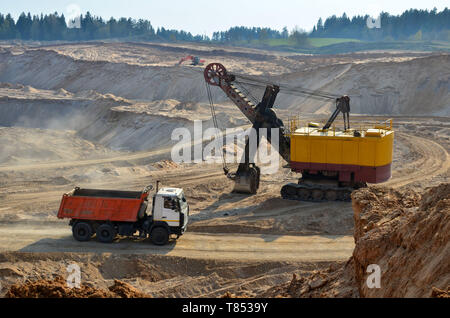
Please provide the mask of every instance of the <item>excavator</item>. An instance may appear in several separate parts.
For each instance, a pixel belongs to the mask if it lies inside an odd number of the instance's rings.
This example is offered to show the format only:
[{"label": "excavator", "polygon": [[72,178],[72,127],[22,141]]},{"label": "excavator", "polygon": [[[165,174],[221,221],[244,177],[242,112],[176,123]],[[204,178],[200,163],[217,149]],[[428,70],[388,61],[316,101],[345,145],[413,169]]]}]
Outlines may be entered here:
[{"label": "excavator", "polygon": [[189,55],[185,57],[181,58],[177,65],[181,65],[183,63],[187,61],[191,61],[191,64],[189,65],[195,66],[200,65],[200,66],[204,65],[205,61],[196,56]]},{"label": "excavator", "polygon": [[[219,87],[247,118],[252,123],[257,135],[258,147],[260,139],[260,128],[267,128],[267,141],[271,142],[271,128],[277,128],[279,144],[278,152],[293,172],[302,174],[297,183],[290,183],[283,186],[280,193],[283,199],[317,202],[328,201],[349,201],[351,192],[370,183],[379,183],[387,181],[391,176],[391,168],[393,149],[394,132],[392,128],[392,120],[367,128],[351,129],[349,116],[350,110],[350,96],[340,96],[321,91],[314,91],[303,88],[277,85],[242,75],[230,74],[221,63],[211,63],[203,71],[214,124],[218,128],[211,91],[211,86]],[[293,119],[287,128],[274,111],[275,100],[281,89],[286,93],[303,96],[309,96],[323,100],[334,100],[336,108],[329,119],[322,127],[317,123],[310,123],[305,127],[299,127],[299,122]],[[256,194],[259,188],[261,169],[251,160],[256,154],[250,152],[249,139],[247,137],[243,157],[236,172],[230,172],[224,161],[223,166],[225,175],[235,183],[233,192]],[[265,87],[265,91],[260,102],[246,89],[248,85]],[[339,113],[343,114],[344,130],[338,131],[332,126]]]}]

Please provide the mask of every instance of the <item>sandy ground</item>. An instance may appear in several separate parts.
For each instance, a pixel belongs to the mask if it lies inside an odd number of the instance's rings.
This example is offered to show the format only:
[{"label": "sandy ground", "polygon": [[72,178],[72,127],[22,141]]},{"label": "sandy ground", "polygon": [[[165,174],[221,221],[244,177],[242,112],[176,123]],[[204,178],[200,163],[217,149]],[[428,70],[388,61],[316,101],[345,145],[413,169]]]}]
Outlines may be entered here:
[{"label": "sandy ground", "polygon": [[154,246],[147,240],[142,241],[129,239],[121,239],[112,244],[107,245],[97,242],[81,245],[72,238],[71,231],[65,227],[58,227],[47,225],[27,225],[19,224],[0,227],[1,242],[3,247],[0,251],[43,252],[105,253],[130,254],[149,254],[188,257],[193,258],[220,260],[238,259],[245,262],[250,260],[265,261],[329,261],[344,260],[353,251],[353,238],[348,236],[305,236],[271,235],[262,234],[258,235],[244,234],[235,235],[210,233],[201,234],[192,232],[184,235],[182,240],[174,241],[163,247]]},{"label": "sandy ground", "polygon": [[[243,287],[258,292],[273,285],[289,282],[294,268],[309,271],[348,259],[354,249],[353,228],[353,212],[351,203],[311,203],[284,201],[278,193],[284,183],[295,182],[298,176],[283,168],[277,174],[262,176],[259,194],[252,196],[231,193],[232,185],[223,174],[220,164],[175,164],[168,161],[173,143],[169,134],[176,127],[193,128],[193,119],[203,120],[204,129],[212,126],[200,67],[174,66],[181,56],[191,50],[210,61],[219,61],[235,72],[272,78],[280,82],[300,82],[308,88],[354,94],[356,116],[351,117],[352,122],[368,124],[394,118],[396,133],[392,179],[384,184],[396,188],[424,188],[448,181],[450,138],[449,99],[448,55],[415,53],[365,53],[318,57],[281,54],[255,50],[200,47],[197,52],[190,46],[91,43],[40,47],[23,47],[0,46],[0,166],[0,281],[3,295],[8,284],[30,278],[45,278],[64,274],[62,265],[75,260],[83,265],[87,281],[103,287],[115,278],[122,279],[152,295],[164,297],[216,296],[229,290],[236,291]],[[109,245],[92,242],[82,244],[73,240],[68,223],[55,218],[61,195],[76,186],[102,188],[138,190],[160,179],[164,185],[183,187],[192,211],[188,232],[177,241],[163,247],[152,246],[149,242],[120,239]],[[301,113],[303,121],[325,121],[332,106],[305,99],[280,96],[278,113],[285,121],[289,115]],[[219,92],[214,91],[221,129],[247,125],[245,118]],[[156,265],[161,276],[156,282],[145,276],[151,273],[135,272],[120,273],[120,263],[130,258]],[[116,257],[115,274],[97,273],[89,264],[89,257],[101,259],[100,264],[108,257]],[[196,271],[182,272],[173,266],[164,267],[172,259],[191,260],[203,265]],[[406,83],[406,70],[426,74]],[[419,86],[427,101],[414,97]],[[390,71],[389,80],[381,80]],[[223,265],[233,270],[223,272]],[[257,270],[245,271],[246,266]]]}]

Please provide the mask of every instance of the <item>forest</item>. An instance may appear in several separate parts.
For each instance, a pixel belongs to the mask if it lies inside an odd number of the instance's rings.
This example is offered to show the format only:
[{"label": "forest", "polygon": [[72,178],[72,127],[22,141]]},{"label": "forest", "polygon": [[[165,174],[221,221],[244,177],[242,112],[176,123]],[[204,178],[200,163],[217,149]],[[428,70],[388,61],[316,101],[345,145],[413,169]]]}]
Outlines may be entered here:
[{"label": "forest", "polygon": [[[363,40],[440,40],[450,41],[450,10],[446,8],[438,13],[436,8],[430,11],[424,10],[411,9],[404,12],[400,15],[396,16],[383,12],[378,17],[360,16],[356,16],[349,18],[345,13],[340,17],[333,16],[326,19],[324,22],[320,18],[310,34],[311,37],[330,37],[351,38]],[[370,18],[379,19],[379,28],[375,27],[369,28],[366,21]]]},{"label": "forest", "polygon": [[56,13],[35,15],[23,13],[15,20],[10,14],[0,14],[0,40],[7,40],[19,39],[24,40],[50,41],[54,40],[71,41],[78,41],[108,39],[133,38],[141,40],[235,43],[258,41],[262,42],[274,39],[290,39],[299,44],[306,43],[307,38],[348,38],[367,41],[424,40],[435,40],[450,41],[450,10],[446,8],[440,12],[435,9],[430,11],[411,9],[404,12],[400,15],[395,16],[384,12],[373,19],[378,19],[378,27],[369,27],[367,21],[370,17],[368,15],[349,18],[345,13],[340,17],[334,15],[323,20],[320,18],[310,33],[298,28],[289,31],[286,26],[280,31],[269,28],[253,27],[233,27],[225,31],[214,32],[211,37],[204,35],[193,35],[189,32],[181,30],[171,30],[160,27],[155,29],[149,20],[125,18],[105,20],[88,12],[68,24],[65,15]]}]

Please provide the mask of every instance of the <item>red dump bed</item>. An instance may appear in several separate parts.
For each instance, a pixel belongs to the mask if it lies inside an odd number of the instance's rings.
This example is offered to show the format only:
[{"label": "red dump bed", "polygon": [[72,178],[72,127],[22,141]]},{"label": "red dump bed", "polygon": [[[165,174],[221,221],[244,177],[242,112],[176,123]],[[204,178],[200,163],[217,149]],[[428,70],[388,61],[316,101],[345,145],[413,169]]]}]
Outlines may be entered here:
[{"label": "red dump bed", "polygon": [[142,204],[149,194],[147,192],[104,190],[85,189],[75,188],[74,190],[63,195],[59,210],[57,214],[58,218],[64,218],[90,220],[95,220],[123,222],[133,222],[137,221],[140,208]]}]

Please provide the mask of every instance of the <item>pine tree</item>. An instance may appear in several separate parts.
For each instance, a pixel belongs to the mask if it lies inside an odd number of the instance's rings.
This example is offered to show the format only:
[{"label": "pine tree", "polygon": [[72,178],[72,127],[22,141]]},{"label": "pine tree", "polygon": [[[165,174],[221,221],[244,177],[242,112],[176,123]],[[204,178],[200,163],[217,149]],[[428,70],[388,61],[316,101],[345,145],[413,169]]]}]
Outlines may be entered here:
[{"label": "pine tree", "polygon": [[25,13],[22,13],[19,17],[16,24],[17,31],[19,32],[20,36],[21,39],[28,40],[31,38],[31,34],[32,20],[30,13],[27,14],[29,15],[25,15]]}]

